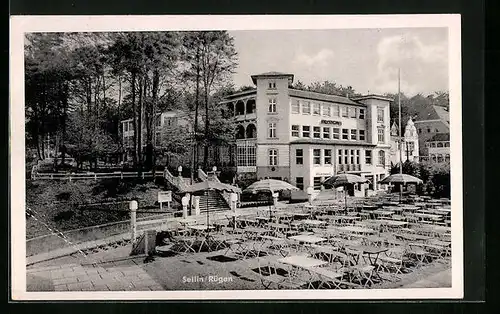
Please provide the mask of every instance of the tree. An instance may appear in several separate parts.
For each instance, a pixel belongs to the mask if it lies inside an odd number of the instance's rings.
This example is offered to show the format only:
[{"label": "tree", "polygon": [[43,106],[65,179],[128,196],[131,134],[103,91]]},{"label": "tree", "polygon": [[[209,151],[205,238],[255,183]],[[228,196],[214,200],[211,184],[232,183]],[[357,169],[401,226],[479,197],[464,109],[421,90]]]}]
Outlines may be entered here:
[{"label": "tree", "polygon": [[[204,146],[204,153],[203,166],[207,169],[208,155],[208,145],[214,141],[214,134],[218,134],[210,126],[213,116],[210,112],[213,108],[214,101],[212,95],[215,88],[226,85],[237,64],[237,55],[234,45],[234,39],[225,31],[203,31],[199,32],[190,32],[185,35],[183,42],[184,51],[183,58],[185,62],[186,69],[183,76],[194,81],[195,106],[194,125],[194,131],[196,142],[194,152],[197,152],[198,143],[202,142]],[[205,111],[204,116],[204,130],[202,138],[199,128],[199,104],[202,97]],[[193,161],[197,161],[197,156],[193,156]]]},{"label": "tree", "polygon": [[350,86],[345,87],[334,82],[326,81],[321,82],[317,81],[313,82],[307,86],[299,80],[296,83],[292,85],[292,88],[301,90],[305,90],[315,92],[332,95],[346,96],[349,97],[361,96],[361,94],[356,93],[354,89]]}]

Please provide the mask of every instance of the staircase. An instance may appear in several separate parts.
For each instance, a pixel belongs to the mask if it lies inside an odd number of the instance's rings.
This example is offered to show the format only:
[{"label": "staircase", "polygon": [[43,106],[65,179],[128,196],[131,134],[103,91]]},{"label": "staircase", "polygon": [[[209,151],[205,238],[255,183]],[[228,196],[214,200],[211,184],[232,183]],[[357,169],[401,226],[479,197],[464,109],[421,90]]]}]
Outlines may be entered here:
[{"label": "staircase", "polygon": [[207,208],[207,204],[211,212],[230,210],[230,208],[226,201],[221,195],[218,191],[208,191],[208,196],[206,192],[202,195],[200,195],[199,208],[200,206],[200,212],[206,212]]}]

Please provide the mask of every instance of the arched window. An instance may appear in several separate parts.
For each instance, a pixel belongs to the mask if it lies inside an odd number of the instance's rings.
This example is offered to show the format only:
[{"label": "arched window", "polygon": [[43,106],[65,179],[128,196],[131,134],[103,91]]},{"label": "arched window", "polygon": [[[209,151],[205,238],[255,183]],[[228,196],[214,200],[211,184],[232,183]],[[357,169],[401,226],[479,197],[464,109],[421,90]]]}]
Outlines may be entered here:
[{"label": "arched window", "polygon": [[450,143],[449,142],[445,142],[444,147],[450,147]]},{"label": "arched window", "polygon": [[436,147],[436,143],[435,142],[431,142],[430,145],[431,148],[435,148]]},{"label": "arched window", "polygon": [[243,101],[241,100],[239,100],[236,104],[236,115],[244,115],[245,113],[245,105]]},{"label": "arched window", "polygon": [[431,162],[437,162],[437,159],[435,154],[433,154],[429,155],[431,156]]},{"label": "arched window", "polygon": [[383,166],[385,166],[385,151],[381,150],[378,153],[378,165]]},{"label": "arched window", "polygon": [[439,163],[443,162],[443,155],[442,154],[438,154],[437,158],[437,162]]},{"label": "arched window", "polygon": [[445,154],[445,162],[449,162],[450,160],[450,154]]},{"label": "arched window", "polygon": [[442,142],[438,142],[437,145],[437,147],[443,147],[443,143]]},{"label": "arched window", "polygon": [[236,139],[244,139],[245,137],[245,129],[242,125],[238,125],[236,128]]},{"label": "arched window", "polygon": [[246,138],[256,138],[256,126],[253,124],[249,124],[246,129]]},{"label": "arched window", "polygon": [[256,109],[256,104],[255,99],[249,99],[246,104],[246,113],[249,114],[255,113]]}]

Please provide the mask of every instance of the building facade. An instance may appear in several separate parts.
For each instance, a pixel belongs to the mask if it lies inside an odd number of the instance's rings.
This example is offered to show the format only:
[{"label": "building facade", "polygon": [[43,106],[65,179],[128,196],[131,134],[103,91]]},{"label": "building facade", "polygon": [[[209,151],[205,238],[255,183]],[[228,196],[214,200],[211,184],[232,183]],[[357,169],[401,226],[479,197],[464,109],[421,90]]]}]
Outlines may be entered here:
[{"label": "building facade", "polygon": [[419,154],[424,161],[429,155],[428,145],[426,143],[437,134],[450,134],[449,112],[447,108],[443,106],[433,105],[423,105],[419,107],[414,120],[415,127],[416,127],[419,139]]},{"label": "building facade", "polygon": [[429,162],[434,163],[442,163],[450,161],[450,133],[438,133],[429,139],[425,144],[428,152],[427,158]]},{"label": "building facade", "polygon": [[389,106],[391,99],[376,95],[369,95],[351,99],[343,97],[293,89],[289,87],[293,81],[293,74],[270,72],[252,76],[256,89],[230,95],[219,106],[226,116],[232,117],[235,124],[236,160],[236,167],[239,177],[272,178],[285,180],[304,190],[310,185],[319,191],[322,181],[333,175],[340,173],[350,173],[357,174],[370,180],[370,188],[378,189],[380,180],[389,174],[390,163],[389,156],[391,148]]}]

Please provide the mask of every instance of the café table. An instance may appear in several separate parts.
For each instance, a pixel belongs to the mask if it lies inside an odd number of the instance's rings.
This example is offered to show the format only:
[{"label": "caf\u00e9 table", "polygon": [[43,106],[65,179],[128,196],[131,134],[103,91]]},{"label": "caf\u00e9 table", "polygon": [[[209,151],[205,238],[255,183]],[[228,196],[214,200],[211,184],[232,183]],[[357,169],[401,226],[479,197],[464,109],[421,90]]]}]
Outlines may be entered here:
[{"label": "caf\u00e9 table", "polygon": [[358,251],[367,256],[371,266],[377,266],[376,262],[377,262],[380,253],[382,253],[388,251],[388,248],[383,247],[371,246],[348,246],[351,250]]},{"label": "caf\u00e9 table", "polygon": [[371,234],[375,233],[375,230],[367,228],[356,226],[342,226],[344,227],[339,227],[338,230],[339,230],[351,233],[366,234]]},{"label": "caf\u00e9 table", "polygon": [[325,265],[329,263],[326,261],[313,258],[303,255],[293,255],[291,256],[286,257],[276,260],[280,263],[290,265],[295,267],[307,269],[307,268],[324,266]]},{"label": "caf\u00e9 table", "polygon": [[266,226],[273,230],[276,230],[284,232],[288,231],[290,228],[290,226],[286,224],[274,223],[268,223]]},{"label": "caf\u00e9 table", "polygon": [[394,234],[395,237],[401,239],[408,241],[426,241],[430,239],[431,239],[431,237],[417,234],[407,234],[401,233],[403,234]]},{"label": "caf\u00e9 table", "polygon": [[307,219],[299,222],[303,223],[302,224],[313,227],[318,227],[326,224],[326,222],[319,220],[315,220]]},{"label": "caf\u00e9 table", "polygon": [[307,235],[301,234],[303,235],[298,235],[289,237],[289,239],[291,239],[302,243],[315,244],[321,242],[327,241],[327,239],[313,235]]}]

